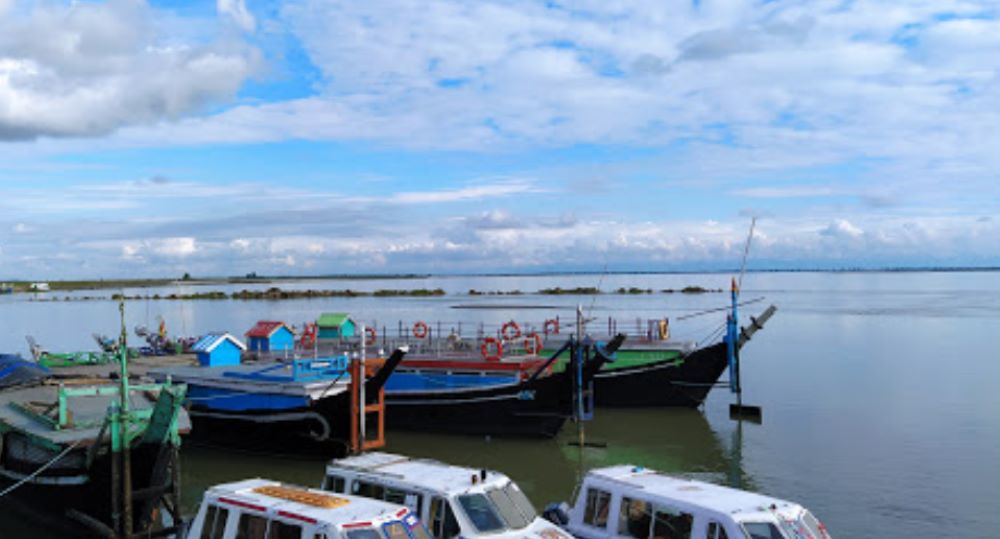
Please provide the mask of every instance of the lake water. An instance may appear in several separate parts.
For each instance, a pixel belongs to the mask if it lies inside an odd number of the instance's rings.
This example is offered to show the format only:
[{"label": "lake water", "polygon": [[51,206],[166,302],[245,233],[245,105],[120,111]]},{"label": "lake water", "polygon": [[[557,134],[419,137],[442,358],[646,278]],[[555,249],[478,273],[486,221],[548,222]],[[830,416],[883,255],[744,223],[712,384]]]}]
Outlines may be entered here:
[{"label": "lake water", "polygon": [[[390,432],[388,450],[501,470],[516,478],[537,506],[569,498],[582,467],[626,462],[749,488],[800,502],[815,511],[836,537],[925,538],[994,538],[1000,536],[1000,366],[996,343],[1000,330],[1000,272],[924,273],[755,273],[746,275],[741,299],[766,298],[742,309],[744,317],[757,314],[772,302],[779,312],[743,350],[744,402],[764,407],[763,425],[735,424],[726,415],[732,396],[724,389],[713,390],[703,410],[598,410],[596,420],[586,425],[588,439],[607,446],[580,451],[567,443],[575,437],[570,424],[559,439],[543,441],[452,437]],[[333,298],[274,301],[129,301],[126,306],[128,327],[140,324],[154,328],[161,316],[172,334],[193,335],[220,329],[242,334],[259,319],[282,319],[299,325],[325,311],[347,311],[358,320],[395,332],[397,327],[425,319],[445,334],[452,327],[493,327],[511,318],[538,326],[549,317],[571,318],[578,303],[603,331],[609,316],[628,326],[638,318],[670,317],[675,338],[704,340],[723,322],[724,313],[684,318],[691,314],[728,304],[727,293],[572,296],[544,296],[530,293],[548,287],[596,286],[605,291],[632,286],[657,290],[695,285],[725,289],[729,276],[717,274],[641,275],[443,277],[397,280],[336,280],[279,285],[283,288],[357,290],[443,288],[448,295],[428,298]],[[0,296],[0,350],[26,353],[24,335],[31,335],[53,352],[94,348],[91,333],[115,334],[118,330],[117,304],[111,301],[33,301],[30,295]],[[262,476],[317,485],[323,473],[323,461],[269,459],[185,446],[182,458],[186,504],[193,509],[207,484],[251,476]],[[124,291],[128,295],[267,287],[185,287]],[[15,524],[0,502],[0,537],[19,536],[28,528]],[[467,290],[527,292],[519,296],[468,296]],[[110,295],[102,290],[69,295]]]}]

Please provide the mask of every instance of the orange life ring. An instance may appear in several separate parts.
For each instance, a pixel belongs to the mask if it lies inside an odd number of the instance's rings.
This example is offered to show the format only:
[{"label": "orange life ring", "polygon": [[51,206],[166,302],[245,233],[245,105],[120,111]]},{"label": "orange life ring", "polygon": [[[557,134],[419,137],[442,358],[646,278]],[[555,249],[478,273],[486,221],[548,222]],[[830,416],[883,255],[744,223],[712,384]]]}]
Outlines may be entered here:
[{"label": "orange life ring", "polygon": [[[514,340],[522,336],[521,330],[518,324],[513,320],[504,323],[501,329],[501,334],[505,340]],[[511,332],[507,330],[513,330]]]},{"label": "orange life ring", "polygon": [[[495,362],[500,361],[503,354],[503,346],[501,341],[493,337],[486,337],[481,344],[481,352],[482,356],[486,361]],[[490,350],[491,346],[496,348],[495,354],[490,354]]]},{"label": "orange life ring", "polygon": [[544,335],[558,334],[560,329],[558,319],[550,319],[545,321],[543,328]]},{"label": "orange life ring", "polygon": [[536,332],[532,332],[527,334],[524,343],[524,349],[527,354],[532,355],[538,355],[542,349],[542,337]]},{"label": "orange life ring", "polygon": [[375,344],[377,340],[377,332],[375,328],[371,326],[366,326],[364,331],[365,335],[365,346],[371,346]]},{"label": "orange life ring", "polygon": [[415,338],[421,339],[425,338],[428,334],[429,329],[427,324],[423,321],[419,321],[414,324],[413,329],[413,334]]}]

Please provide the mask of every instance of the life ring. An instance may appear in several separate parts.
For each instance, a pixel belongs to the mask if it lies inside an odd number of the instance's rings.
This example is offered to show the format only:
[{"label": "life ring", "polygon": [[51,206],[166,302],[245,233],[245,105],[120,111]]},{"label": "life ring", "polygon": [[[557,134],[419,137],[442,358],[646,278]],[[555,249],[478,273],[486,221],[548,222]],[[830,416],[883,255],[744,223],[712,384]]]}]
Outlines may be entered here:
[{"label": "life ring", "polygon": [[559,323],[558,319],[550,319],[545,321],[543,328],[544,335],[558,334],[560,330]]},{"label": "life ring", "polygon": [[364,331],[365,335],[365,342],[364,340],[366,346],[371,346],[375,344],[377,340],[377,332],[375,328],[371,326],[366,326]]},{"label": "life ring", "polygon": [[317,328],[315,323],[309,323],[304,325],[303,332],[300,338],[300,346],[303,348],[312,348],[316,343],[316,336]]},{"label": "life ring", "polygon": [[514,340],[522,336],[521,330],[518,324],[513,320],[504,323],[501,329],[501,334],[505,340]]},{"label": "life ring", "polygon": [[532,355],[538,355],[542,349],[542,337],[536,332],[532,332],[527,334],[524,343],[524,349],[527,354]]},{"label": "life ring", "polygon": [[[481,344],[481,353],[484,360],[492,362],[500,361],[503,354],[503,346],[501,341],[493,337],[486,337]],[[491,355],[490,350],[491,347],[495,347],[495,353]]]},{"label": "life ring", "polygon": [[421,339],[425,338],[428,334],[429,329],[427,324],[423,321],[419,321],[414,324],[413,329],[413,334],[415,338]]}]

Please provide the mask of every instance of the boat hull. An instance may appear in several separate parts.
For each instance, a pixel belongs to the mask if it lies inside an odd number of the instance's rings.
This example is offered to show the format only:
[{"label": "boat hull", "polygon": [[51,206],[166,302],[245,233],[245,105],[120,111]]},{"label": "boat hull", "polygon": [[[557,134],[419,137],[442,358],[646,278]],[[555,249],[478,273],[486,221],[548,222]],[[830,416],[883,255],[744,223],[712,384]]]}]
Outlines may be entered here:
[{"label": "boat hull", "polygon": [[594,377],[595,405],[605,407],[639,407],[662,406],[696,407],[701,405],[728,365],[726,344],[721,342],[694,351],[680,358],[670,358],[628,367],[602,370]]}]

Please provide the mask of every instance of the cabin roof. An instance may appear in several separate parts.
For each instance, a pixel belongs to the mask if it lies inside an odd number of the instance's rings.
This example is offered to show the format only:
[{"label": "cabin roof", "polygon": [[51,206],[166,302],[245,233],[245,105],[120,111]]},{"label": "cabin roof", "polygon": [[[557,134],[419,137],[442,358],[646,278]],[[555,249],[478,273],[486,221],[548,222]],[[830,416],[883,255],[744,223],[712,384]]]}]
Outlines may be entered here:
[{"label": "cabin roof", "polygon": [[[373,499],[284,484],[271,480],[257,478],[213,486],[206,493],[206,498],[224,498],[238,502],[233,505],[248,504],[264,508],[269,512],[288,512],[307,517],[323,523],[335,526],[357,522],[370,522],[376,526],[387,520],[396,520],[403,517],[408,511],[404,506]],[[293,494],[289,496],[264,493],[270,490],[286,490]],[[322,500],[328,500],[330,507],[322,507]]]},{"label": "cabin roof", "polygon": [[244,334],[249,338],[269,338],[278,330],[283,327],[293,334],[295,333],[288,325],[281,321],[262,320],[257,322],[255,326]]},{"label": "cabin roof", "polygon": [[729,514],[742,513],[757,513],[765,511],[773,505],[778,509],[798,507],[798,505],[788,501],[757,493],[735,489],[701,481],[666,475],[646,468],[629,465],[620,465],[591,470],[588,475],[627,485],[648,494],[653,498],[660,497],[671,500],[675,500]]},{"label": "cabin roof", "polygon": [[191,348],[194,352],[211,352],[222,343],[228,340],[244,351],[247,349],[244,344],[229,333],[209,333],[200,338]]},{"label": "cabin roof", "polygon": [[[345,471],[378,475],[430,490],[452,494],[463,492],[474,486],[481,486],[485,483],[479,481],[481,470],[476,468],[457,466],[430,459],[413,458],[397,454],[381,452],[372,452],[361,455],[331,461],[327,467],[327,473],[344,473]],[[487,470],[486,484],[502,485],[508,481],[508,477],[498,472]],[[476,477],[477,483],[472,482],[472,476]]]},{"label": "cabin roof", "polygon": [[322,327],[341,327],[345,322],[350,320],[348,313],[322,313],[317,320],[317,326]]}]

